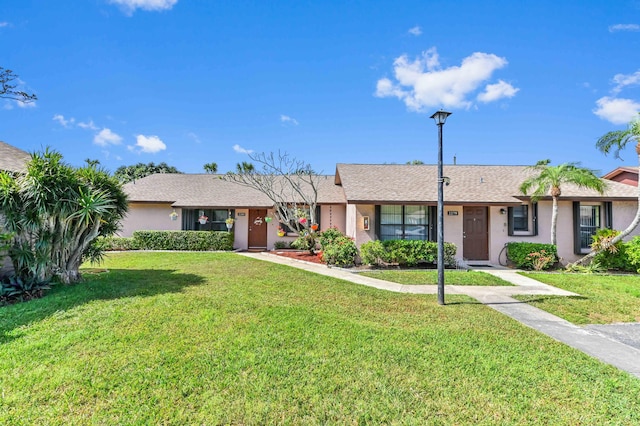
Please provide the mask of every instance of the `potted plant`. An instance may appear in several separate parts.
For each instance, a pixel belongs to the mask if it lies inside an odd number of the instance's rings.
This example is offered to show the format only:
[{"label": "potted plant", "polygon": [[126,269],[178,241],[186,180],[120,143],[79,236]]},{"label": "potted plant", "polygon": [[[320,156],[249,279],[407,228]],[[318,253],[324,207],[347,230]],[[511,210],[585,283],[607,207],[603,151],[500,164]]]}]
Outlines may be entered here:
[{"label": "potted plant", "polygon": [[310,227],[313,231],[317,231],[319,227],[319,225],[314,223],[314,225],[313,223]]},{"label": "potted plant", "polygon": [[170,218],[170,220],[174,221],[177,220],[178,216],[177,212],[174,210],[173,209],[172,213],[169,214]]},{"label": "potted plant", "polygon": [[206,215],[202,214],[198,219],[199,223],[203,225],[207,223],[208,219],[208,217]]},{"label": "potted plant", "polygon": [[284,230],[283,231],[282,227],[278,227],[277,230],[277,235],[280,237],[284,237],[286,234]]},{"label": "potted plant", "polygon": [[231,230],[234,224],[235,220],[235,219],[231,217],[228,217],[225,221],[226,226],[228,230]]}]

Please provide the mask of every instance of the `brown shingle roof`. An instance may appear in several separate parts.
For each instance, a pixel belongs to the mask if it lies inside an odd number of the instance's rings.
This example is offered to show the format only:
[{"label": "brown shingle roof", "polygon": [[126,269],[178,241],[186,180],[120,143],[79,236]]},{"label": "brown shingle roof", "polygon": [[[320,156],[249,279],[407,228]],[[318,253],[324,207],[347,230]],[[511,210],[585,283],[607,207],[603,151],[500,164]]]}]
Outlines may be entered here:
[{"label": "brown shingle roof", "polygon": [[[344,189],[346,199],[351,203],[435,203],[437,199],[437,165],[386,165],[338,164],[336,168],[336,183],[341,184]],[[520,184],[534,172],[527,166],[448,165],[444,165],[443,175],[450,178],[450,185],[445,187],[444,194],[445,203],[456,204],[474,203],[491,204],[508,204],[519,203],[522,196],[519,190]],[[594,191],[582,189],[569,185],[562,186],[562,199],[637,200],[636,188],[616,182],[606,181],[608,188],[603,196]]]},{"label": "brown shingle roof", "polygon": [[4,142],[0,141],[0,170],[13,171],[11,172],[24,171],[25,169],[26,162],[30,160],[30,154],[18,148],[12,146]]},{"label": "brown shingle roof", "polygon": [[[171,202],[176,207],[261,207],[265,208],[272,207],[273,203],[263,194],[254,189],[220,179],[220,175],[206,174],[154,174],[133,182],[127,183],[124,188],[131,202]],[[340,187],[334,184],[334,176],[320,176],[318,199],[318,204],[336,204],[345,203],[344,196]]]}]

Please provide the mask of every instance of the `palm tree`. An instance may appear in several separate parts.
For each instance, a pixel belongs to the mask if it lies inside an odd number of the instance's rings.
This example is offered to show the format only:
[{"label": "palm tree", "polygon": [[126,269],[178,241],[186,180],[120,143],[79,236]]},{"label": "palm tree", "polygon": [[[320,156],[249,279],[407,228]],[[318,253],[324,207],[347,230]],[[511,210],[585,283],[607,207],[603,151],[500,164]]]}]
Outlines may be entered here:
[{"label": "palm tree", "polygon": [[550,160],[540,160],[531,168],[538,173],[526,179],[520,186],[520,191],[526,196],[532,189],[531,196],[531,200],[535,202],[542,197],[548,194],[552,197],[553,206],[552,210],[551,231],[551,244],[557,245],[556,232],[558,209],[558,199],[561,195],[561,186],[564,184],[572,184],[576,186],[595,190],[601,194],[605,191],[606,185],[604,181],[596,176],[592,170],[580,167],[578,163],[566,163],[556,166],[549,166]]},{"label": "palm tree", "polygon": [[[620,151],[624,149],[629,142],[636,141],[635,150],[638,157],[639,171],[640,173],[640,112],[637,117],[629,123],[627,129],[623,130],[611,131],[600,137],[596,143],[597,148],[606,155],[613,151],[616,158],[620,158]],[[600,246],[576,262],[574,264],[585,264],[599,252],[603,251],[614,245],[630,234],[640,223],[640,185],[638,188],[638,206],[635,217],[629,226],[612,239],[610,241],[606,241]]]}]

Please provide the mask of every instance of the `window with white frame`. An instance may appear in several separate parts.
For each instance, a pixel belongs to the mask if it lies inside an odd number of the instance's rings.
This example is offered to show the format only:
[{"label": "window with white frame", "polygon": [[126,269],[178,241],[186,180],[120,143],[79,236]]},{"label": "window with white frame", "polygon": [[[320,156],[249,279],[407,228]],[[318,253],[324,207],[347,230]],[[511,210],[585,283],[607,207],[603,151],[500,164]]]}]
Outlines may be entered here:
[{"label": "window with white frame", "polygon": [[379,208],[379,240],[386,240],[405,239],[409,240],[429,240],[429,207],[420,205],[381,205]]}]

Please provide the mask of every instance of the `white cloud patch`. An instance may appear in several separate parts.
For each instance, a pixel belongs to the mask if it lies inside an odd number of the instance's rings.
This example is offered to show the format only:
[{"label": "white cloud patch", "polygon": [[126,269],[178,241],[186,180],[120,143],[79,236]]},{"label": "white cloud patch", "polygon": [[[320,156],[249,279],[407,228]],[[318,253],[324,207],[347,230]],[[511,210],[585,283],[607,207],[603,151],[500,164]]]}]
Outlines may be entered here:
[{"label": "white cloud patch", "polygon": [[188,134],[187,132],[187,136],[193,140],[198,144],[202,143],[198,136],[194,133],[193,132],[189,132]]},{"label": "white cloud patch", "polygon": [[242,148],[239,144],[235,144],[233,147],[233,150],[238,153],[245,154],[250,154],[254,152],[253,150]]},{"label": "white cloud patch", "polygon": [[94,137],[94,143],[100,146],[117,145],[122,142],[122,137],[107,128],[104,128],[98,132]]},{"label": "white cloud patch", "polygon": [[631,31],[633,32],[640,31],[640,25],[636,24],[617,24],[609,26],[609,32],[626,31]]},{"label": "white cloud patch", "polygon": [[75,121],[76,120],[72,117],[66,120],[64,116],[60,114],[57,114],[53,116],[53,120],[56,121],[61,125],[66,128],[70,128],[74,123]]},{"label": "white cloud patch", "polygon": [[297,120],[289,116],[285,115],[281,115],[280,118],[281,122],[283,123],[295,125],[297,126],[299,123]]},{"label": "white cloud patch", "polygon": [[[436,48],[431,48],[411,62],[406,54],[395,59],[394,64],[395,82],[388,78],[383,78],[378,81],[375,96],[380,97],[396,97],[404,102],[409,110],[420,111],[427,108],[439,107],[456,108],[470,108],[473,104],[470,98],[486,82],[490,79],[495,71],[506,66],[508,62],[505,58],[492,54],[476,52],[463,59],[461,65],[442,69]],[[485,85],[485,92],[477,96],[484,102],[491,102],[507,97],[514,96],[518,89],[500,80],[499,84]]]},{"label": "white cloud patch", "polygon": [[603,97],[596,101],[598,107],[593,111],[595,115],[614,124],[626,124],[634,119],[640,111],[640,103],[634,101],[630,99]]},{"label": "white cloud patch", "polygon": [[10,23],[5,21],[1,22],[0,23],[0,28],[7,27],[11,24]]},{"label": "white cloud patch", "polygon": [[414,26],[408,30],[408,33],[414,35],[414,36],[418,36],[422,34],[422,30],[420,26]]},{"label": "white cloud patch", "polygon": [[624,87],[639,85],[640,83],[640,70],[639,70],[632,74],[616,74],[613,78],[613,82],[617,85],[611,91],[616,94],[620,92]]},{"label": "white cloud patch", "polygon": [[176,4],[178,0],[109,0],[109,2],[118,6],[123,10],[126,15],[131,15],[138,9],[149,11],[158,11],[169,10]]},{"label": "white cloud patch", "polygon": [[511,84],[507,83],[500,79],[499,82],[495,84],[489,84],[485,87],[485,91],[479,94],[477,98],[479,101],[487,103],[495,101],[499,99],[506,98],[511,98],[521,89],[514,88]]},{"label": "white cloud patch", "polygon": [[140,148],[141,152],[150,153],[156,153],[162,151],[166,149],[166,144],[157,136],[153,136],[137,135],[136,138],[137,141],[135,146]]},{"label": "white cloud patch", "polygon": [[98,130],[98,127],[94,124],[93,120],[89,120],[89,122],[78,122],[77,125],[78,127],[89,130]]}]

